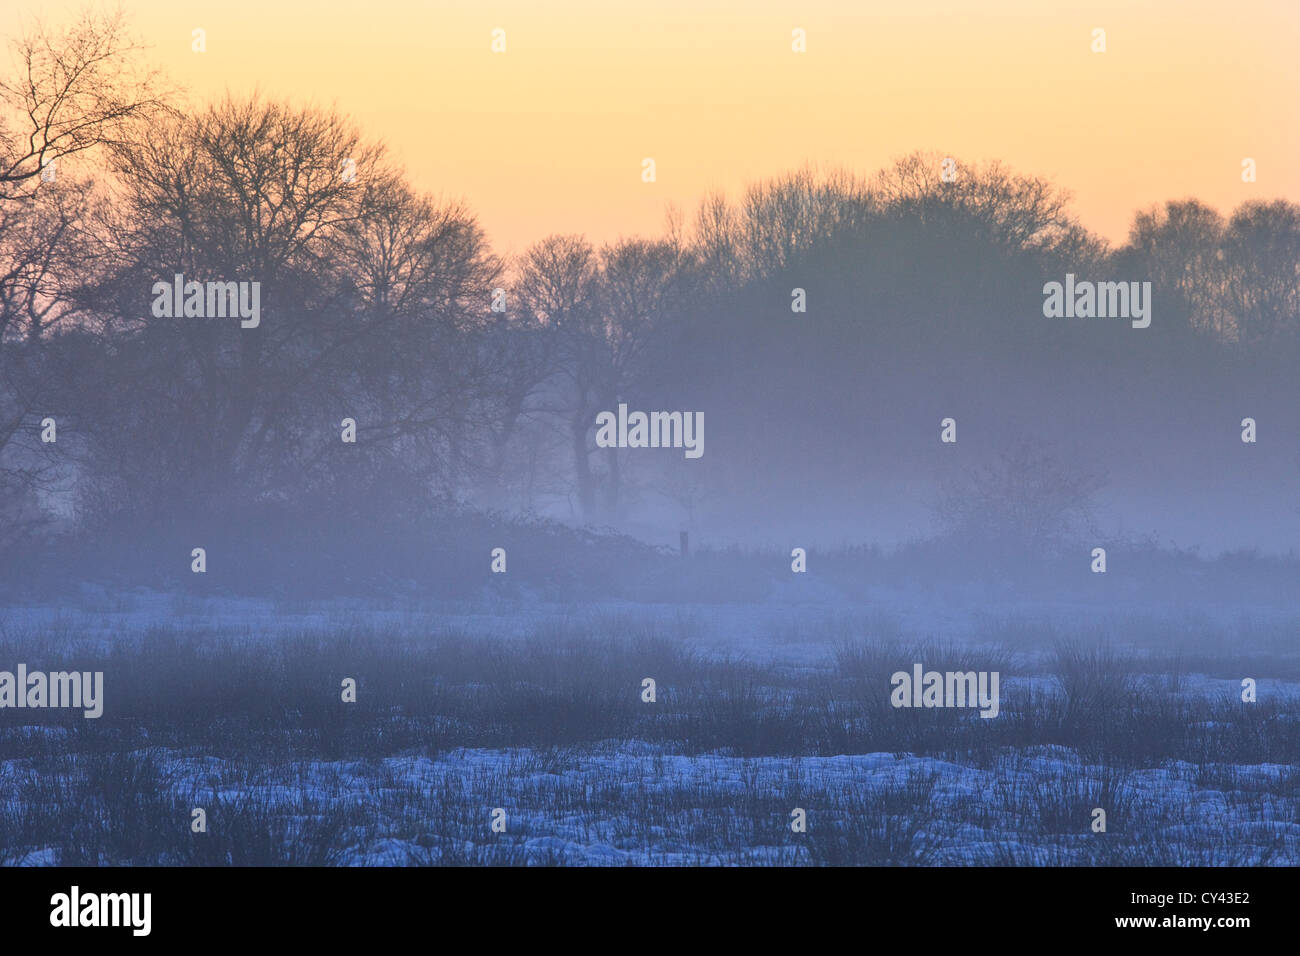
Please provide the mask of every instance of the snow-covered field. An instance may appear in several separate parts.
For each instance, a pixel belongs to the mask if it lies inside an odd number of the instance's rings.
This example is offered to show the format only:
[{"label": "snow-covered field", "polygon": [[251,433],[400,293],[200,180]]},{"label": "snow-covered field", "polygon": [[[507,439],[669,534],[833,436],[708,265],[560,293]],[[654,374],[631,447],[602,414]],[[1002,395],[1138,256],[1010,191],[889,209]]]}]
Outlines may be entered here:
[{"label": "snow-covered field", "polygon": [[[105,673],[105,717],[95,721],[47,711],[0,709],[0,863],[571,864],[1296,865],[1300,855],[1300,615],[1275,609],[984,605],[935,611],[920,601],[850,605],[781,600],[748,605],[333,602],[311,605],[85,592],[65,605],[0,610],[0,667],[94,668]],[[1001,713],[989,721],[967,711],[890,707],[890,673],[912,667],[1001,673]],[[341,702],[340,680],[357,679],[357,703]],[[1256,701],[1241,701],[1243,678],[1256,681]],[[204,810],[207,832],[192,832],[195,808]],[[655,702],[641,699],[646,677],[656,680]]]}]

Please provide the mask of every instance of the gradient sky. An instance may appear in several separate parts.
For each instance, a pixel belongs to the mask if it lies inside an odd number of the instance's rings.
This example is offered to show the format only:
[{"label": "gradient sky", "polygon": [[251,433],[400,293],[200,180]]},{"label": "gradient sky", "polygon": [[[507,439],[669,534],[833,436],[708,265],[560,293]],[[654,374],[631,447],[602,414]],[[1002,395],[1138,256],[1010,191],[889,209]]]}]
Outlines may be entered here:
[{"label": "gradient sky", "polygon": [[[1000,158],[1021,171],[1046,175],[1072,191],[1083,223],[1113,240],[1123,240],[1135,208],[1194,194],[1226,211],[1247,197],[1300,197],[1300,0],[982,0],[975,2],[840,0],[653,0],[643,3],[608,0],[374,0],[364,3],[329,0],[124,0],[156,63],[198,97],[253,91],[336,106],[390,146],[418,187],[469,201],[500,251],[518,250],[549,232],[584,232],[596,240],[661,231],[669,202],[691,210],[706,191],[720,187],[734,195],[743,184],[811,161],[869,172],[914,149],[932,149],[967,160]],[[10,37],[23,16],[62,19],[82,3],[18,1],[0,13],[0,29]],[[1258,183],[1241,183],[1240,163],[1248,155],[1258,162]],[[657,160],[658,183],[641,183],[641,159]],[[806,29],[808,53],[791,53],[791,30]],[[1090,52],[1092,28],[1106,29],[1108,52]],[[490,52],[492,28],[506,29],[507,53]],[[207,30],[207,53],[191,53],[191,30]]]}]

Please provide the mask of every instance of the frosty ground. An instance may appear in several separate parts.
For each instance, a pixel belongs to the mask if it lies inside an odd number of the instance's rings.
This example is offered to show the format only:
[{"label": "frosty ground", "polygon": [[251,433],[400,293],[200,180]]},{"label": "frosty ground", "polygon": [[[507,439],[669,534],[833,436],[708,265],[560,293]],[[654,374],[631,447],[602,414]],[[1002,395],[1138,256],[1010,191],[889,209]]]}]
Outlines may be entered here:
[{"label": "frosty ground", "polygon": [[[0,862],[11,864],[666,865],[694,864],[1105,865],[1296,865],[1300,858],[1300,658],[1293,639],[1300,616],[1288,610],[1203,607],[945,604],[942,614],[917,599],[856,605],[783,595],[752,604],[551,604],[535,601],[294,603],[86,591],[60,606],[9,607],[0,612],[0,664],[104,670],[104,718],[10,710],[0,713]],[[916,662],[943,670],[998,670],[1002,676],[1002,713],[983,721],[971,711],[893,709],[888,676]],[[341,702],[340,682],[357,679],[357,703]],[[1257,680],[1258,702],[1241,702],[1241,680]],[[806,810],[807,833],[790,830],[793,809]],[[192,833],[193,809],[205,810],[208,832]],[[656,680],[656,702],[640,699],[646,677]],[[1092,832],[1096,808],[1106,810],[1106,832]],[[505,832],[490,827],[495,808],[504,809]]]}]

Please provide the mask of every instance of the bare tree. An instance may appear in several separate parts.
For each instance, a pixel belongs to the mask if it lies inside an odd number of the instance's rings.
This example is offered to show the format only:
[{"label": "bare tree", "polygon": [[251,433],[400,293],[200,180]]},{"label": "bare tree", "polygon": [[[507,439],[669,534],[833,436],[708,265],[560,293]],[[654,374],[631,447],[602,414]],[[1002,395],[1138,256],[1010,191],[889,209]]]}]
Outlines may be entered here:
[{"label": "bare tree", "polygon": [[[178,490],[265,486],[276,464],[297,453],[289,446],[315,429],[294,427],[320,411],[318,385],[347,365],[350,352],[374,327],[356,319],[357,287],[336,269],[342,234],[372,212],[394,181],[381,145],[367,142],[351,124],[332,112],[252,99],[225,100],[192,117],[178,116],[112,149],[119,194],[105,231],[116,237],[116,267],[95,292],[100,303],[109,303],[124,334],[120,388],[155,390],[163,415],[150,433],[187,451],[184,467],[155,470]],[[188,280],[257,282],[261,290],[261,323],[245,330],[235,323],[152,316],[152,286],[178,273]],[[111,442],[125,447],[120,428],[103,433],[105,452]],[[144,434],[132,454],[151,445]]]},{"label": "bare tree", "polygon": [[1116,254],[1115,259],[1126,268],[1152,281],[1167,320],[1189,330],[1208,333],[1219,338],[1235,337],[1235,321],[1227,309],[1225,293],[1228,276],[1228,264],[1224,252],[1226,223],[1217,211],[1196,199],[1171,202],[1137,213],[1127,243]]},{"label": "bare tree", "polygon": [[87,11],[62,30],[38,23],[12,44],[18,73],[0,78],[0,526],[0,533],[38,522],[41,508],[36,494],[47,477],[60,471],[51,465],[48,448],[36,440],[38,412],[49,414],[55,386],[67,386],[67,376],[55,380],[47,345],[48,332],[73,311],[76,292],[90,264],[93,241],[88,225],[91,190],[89,182],[69,168],[60,170],[58,162],[118,141],[129,123],[161,113],[163,91],[156,75],[138,67],[139,47],[132,41],[122,12],[103,14]]},{"label": "bare tree", "polygon": [[1092,529],[1094,498],[1105,480],[1095,473],[1070,470],[1045,444],[1023,441],[1000,454],[995,462],[974,468],[943,484],[933,508],[941,532],[975,545],[1001,545],[1034,553],[1055,547]]},{"label": "bare tree", "polygon": [[482,346],[491,326],[489,306],[492,291],[500,279],[501,262],[491,253],[482,229],[462,202],[443,203],[415,193],[396,180],[374,195],[364,216],[340,230],[334,242],[338,252],[333,264],[348,283],[355,283],[361,316],[369,332],[358,343],[351,376],[340,374],[338,381],[350,383],[354,405],[359,398],[368,404],[367,434],[407,460],[429,465],[421,479],[437,483],[448,495],[456,496],[466,474],[481,467],[480,445],[494,445],[477,437],[497,424],[494,388],[503,384],[491,359],[507,360]]},{"label": "bare tree", "polygon": [[1226,310],[1233,315],[1238,340],[1250,346],[1271,346],[1295,341],[1300,329],[1300,205],[1283,200],[1257,201],[1241,204],[1229,220],[1224,238],[1227,277],[1225,285]]},{"label": "bare tree", "polygon": [[101,13],[88,9],[69,25],[60,29],[38,22],[12,44],[19,74],[0,80],[0,201],[11,201],[30,195],[42,186],[42,175],[48,165],[107,143],[119,142],[127,124],[156,115],[163,107],[165,91],[157,73],[139,66],[140,45],[131,37],[124,12]]},{"label": "bare tree", "polygon": [[596,507],[596,482],[591,468],[588,436],[601,400],[592,383],[599,377],[600,351],[592,331],[597,313],[598,258],[592,246],[582,237],[554,235],[539,241],[526,252],[517,267],[516,289],[522,303],[540,325],[540,333],[555,340],[560,372],[566,384],[552,409],[565,414],[579,504],[583,514],[591,517]]},{"label": "bare tree", "polygon": [[1069,208],[1070,195],[1043,178],[1015,173],[999,162],[965,164],[954,160],[945,167],[947,158],[932,152],[913,152],[876,174],[871,185],[871,196],[876,207],[893,215],[912,216],[938,230],[959,230],[962,236],[996,246],[1026,250],[1043,250],[1080,242],[1081,231]]},{"label": "bare tree", "polygon": [[[668,365],[666,353],[678,307],[679,252],[670,242],[633,239],[607,245],[601,250],[596,312],[588,326],[581,330],[588,377],[583,384],[585,393],[594,397],[599,408],[612,410],[621,401],[644,391],[652,378],[663,384],[662,372]],[[606,473],[604,509],[611,517],[618,511],[623,483],[622,464],[619,449],[610,447],[605,454]]]}]

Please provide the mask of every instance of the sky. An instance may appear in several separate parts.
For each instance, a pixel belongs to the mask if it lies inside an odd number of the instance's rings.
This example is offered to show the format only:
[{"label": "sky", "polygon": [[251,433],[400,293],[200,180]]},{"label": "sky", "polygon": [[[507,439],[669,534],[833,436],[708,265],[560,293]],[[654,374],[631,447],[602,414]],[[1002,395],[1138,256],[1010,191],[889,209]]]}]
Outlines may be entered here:
[{"label": "sky", "polygon": [[[1123,241],[1136,209],[1194,194],[1225,212],[1249,198],[1300,198],[1300,3],[1295,0],[983,0],[976,2],[841,0],[550,0],[373,0],[363,3],[328,0],[125,0],[124,6],[153,61],[201,102],[215,96],[250,92],[337,108],[388,145],[419,189],[469,202],[500,252],[518,251],[549,233],[583,232],[596,241],[661,232],[670,203],[690,212],[710,190],[738,195],[746,183],[811,163],[867,174],[918,148],[969,161],[996,159],[1069,189],[1082,223],[1113,241]],[[0,14],[0,32],[13,37],[20,23],[38,16],[56,23],[83,7],[81,0],[7,0]],[[1256,161],[1257,182],[1242,183],[1241,163],[1248,156]],[[655,159],[656,182],[642,182],[642,160]],[[806,30],[806,53],[791,50],[794,29]],[[505,30],[505,52],[493,53],[493,29]],[[206,53],[191,50],[196,28],[205,30]],[[1105,30],[1105,53],[1092,52],[1096,27]]]}]

